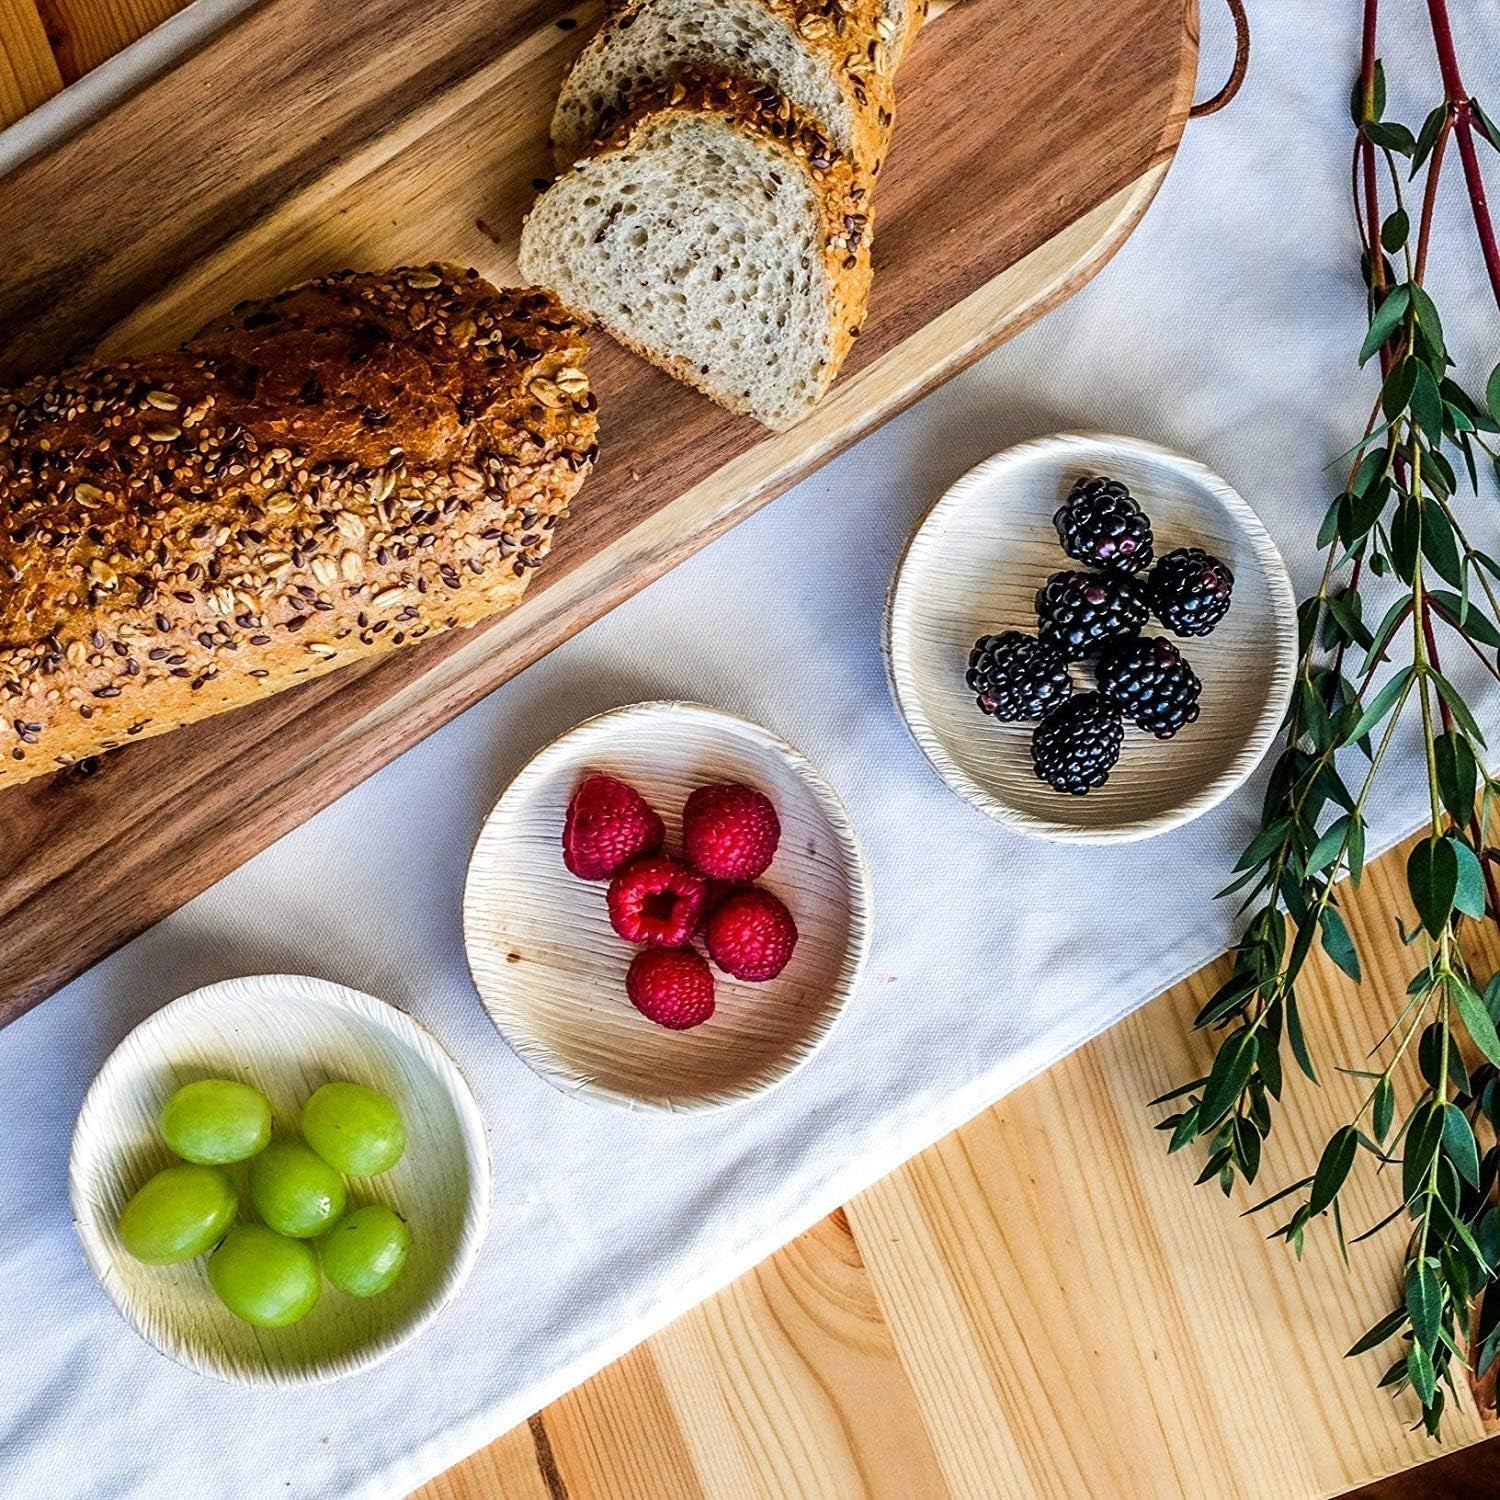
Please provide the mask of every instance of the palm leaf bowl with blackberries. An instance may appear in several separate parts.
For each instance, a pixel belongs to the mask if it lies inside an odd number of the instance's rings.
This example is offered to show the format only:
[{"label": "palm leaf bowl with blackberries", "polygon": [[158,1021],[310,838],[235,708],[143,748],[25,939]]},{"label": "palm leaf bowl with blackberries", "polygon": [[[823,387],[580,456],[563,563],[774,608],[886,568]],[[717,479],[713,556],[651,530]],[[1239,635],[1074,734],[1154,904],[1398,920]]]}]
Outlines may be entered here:
[{"label": "palm leaf bowl with blackberries", "polygon": [[1290,698],[1296,651],[1295,599],[1280,555],[1251,507],[1226,481],[1198,462],[1141,440],[1094,434],[1058,434],[1008,448],[967,473],[932,506],[913,533],[892,581],[884,639],[894,700],[919,748],[950,788],[987,814],[1023,832],[1053,840],[1100,843],[1138,840],[1175,828],[1208,810],[1246,779],[1271,745]]}]

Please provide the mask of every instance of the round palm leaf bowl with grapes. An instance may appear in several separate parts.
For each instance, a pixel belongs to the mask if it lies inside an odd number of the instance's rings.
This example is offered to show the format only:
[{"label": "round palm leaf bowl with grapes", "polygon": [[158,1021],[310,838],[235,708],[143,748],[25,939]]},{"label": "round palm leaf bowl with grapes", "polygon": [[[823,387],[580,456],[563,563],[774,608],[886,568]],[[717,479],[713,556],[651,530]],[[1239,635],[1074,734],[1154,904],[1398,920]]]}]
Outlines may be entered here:
[{"label": "round palm leaf bowl with grapes", "polygon": [[[884,627],[892,695],[916,743],[951,788],[981,811],[1023,833],[1059,842],[1112,843],[1144,839],[1180,826],[1212,808],[1246,779],[1268,750],[1286,711],[1295,673],[1297,629],[1294,597],[1282,558],[1253,510],[1228,484],[1200,463],[1148,442],[1112,435],[1063,433],[1024,442],[989,458],[958,480],[925,515],[912,535],[892,582]],[[999,680],[1013,691],[1000,716],[981,711],[967,673],[977,641],[1016,632],[1032,641],[1042,629],[1037,593],[1056,575],[1113,576],[1126,573],[1125,590],[1138,590],[1128,611],[1114,594],[1087,619],[1091,628],[1113,630],[1120,615],[1145,647],[1179,655],[1202,685],[1190,719],[1163,737],[1099,704],[1099,689],[1121,686],[1100,673],[1101,654],[1049,665],[1061,693],[1112,716],[1118,758],[1108,761],[1106,779],[1075,796],[1042,779],[1035,756],[1041,677],[1014,670]],[[1163,606],[1152,585],[1167,558],[1180,579],[1187,557],[1201,554],[1233,575],[1227,612],[1214,614],[1208,634],[1194,634],[1205,620],[1185,617],[1181,600]],[[1111,489],[1110,506],[1138,507],[1151,526],[1149,549],[1142,530],[1129,530],[1136,553],[1122,569],[1098,560],[1098,545],[1117,530],[1099,520],[1080,522],[1071,502],[1076,486],[1091,484]]]},{"label": "round palm leaf bowl with grapes", "polygon": [[[87,1093],[75,1130],[70,1163],[72,1219],[88,1263],[121,1315],[151,1346],[184,1366],[227,1381],[274,1386],[329,1382],[378,1364],[423,1330],[457,1294],[475,1259],[489,1219],[491,1170],[482,1119],[467,1083],[444,1049],[413,1019],[381,1000],[322,980],[282,975],[231,979],[179,997],[135,1028],[111,1054]],[[274,1215],[274,1201],[251,1190],[254,1165],[311,1156],[304,1143],[343,1123],[336,1114],[303,1110],[315,1091],[330,1083],[362,1085],[394,1105],[405,1133],[396,1163],[372,1176],[343,1173],[344,1214],[363,1208],[390,1223],[389,1209],[406,1221],[410,1245],[398,1275],[376,1295],[352,1295],[330,1283],[341,1279],[333,1227],[308,1238],[278,1240],[258,1221],[257,1202]],[[186,1086],[211,1080],[247,1085],[269,1101],[271,1148],[220,1166],[191,1168],[177,1178],[223,1172],[233,1188],[228,1225],[216,1217],[204,1252],[166,1264],[144,1262],[133,1253],[152,1232],[148,1209],[121,1225],[125,1204],[159,1172],[184,1165],[163,1134],[163,1109]],[[219,1258],[214,1275],[227,1295],[275,1296],[278,1288],[255,1285],[277,1275],[280,1259],[293,1262],[314,1305],[284,1326],[260,1326],[235,1315],[211,1283],[209,1263],[234,1244],[242,1253]],[[367,1123],[348,1115],[348,1137],[358,1149]],[[358,1237],[358,1220],[344,1223],[344,1243]],[[164,1212],[181,1212],[167,1191]],[[183,1147],[169,1114],[165,1130]],[[325,1098],[346,1099],[351,1091],[331,1090]]]}]

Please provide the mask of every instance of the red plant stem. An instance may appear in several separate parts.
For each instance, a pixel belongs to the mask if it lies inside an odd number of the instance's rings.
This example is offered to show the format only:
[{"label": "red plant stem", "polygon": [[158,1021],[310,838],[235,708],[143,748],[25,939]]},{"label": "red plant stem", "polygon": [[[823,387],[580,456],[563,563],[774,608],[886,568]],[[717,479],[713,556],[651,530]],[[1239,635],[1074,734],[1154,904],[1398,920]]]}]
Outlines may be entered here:
[{"label": "red plant stem", "polygon": [[[1359,153],[1364,185],[1365,207],[1365,231],[1368,249],[1371,285],[1378,297],[1385,289],[1384,261],[1380,241],[1380,220],[1374,143],[1361,132],[1359,139]],[[1365,0],[1360,72],[1362,112],[1366,120],[1374,118],[1374,91],[1378,18],[1378,0]],[[1389,352],[1383,348],[1381,354],[1383,370],[1389,374]]]},{"label": "red plant stem", "polygon": [[1482,255],[1496,302],[1500,306],[1500,248],[1489,211],[1484,184],[1473,139],[1473,109],[1461,77],[1446,0],[1428,0],[1433,35],[1446,98],[1453,123]]},{"label": "red plant stem", "polygon": [[1427,172],[1413,275],[1413,280],[1419,284],[1424,282],[1431,233],[1434,217],[1437,189],[1448,137],[1454,124],[1451,112],[1446,114],[1433,146]]}]

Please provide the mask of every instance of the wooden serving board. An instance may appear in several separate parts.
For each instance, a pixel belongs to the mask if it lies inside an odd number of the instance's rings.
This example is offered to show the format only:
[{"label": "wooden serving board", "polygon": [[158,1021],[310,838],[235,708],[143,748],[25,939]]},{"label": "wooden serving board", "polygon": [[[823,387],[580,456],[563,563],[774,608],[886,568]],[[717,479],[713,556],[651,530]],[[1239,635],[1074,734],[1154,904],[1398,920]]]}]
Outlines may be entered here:
[{"label": "wooden serving board", "polygon": [[[599,337],[590,367],[600,399],[602,459],[523,604],[509,615],[0,795],[0,1020],[2,1024],[225,873],[820,464],[1070,294],[1106,261],[1144,211],[1162,179],[1187,117],[1196,63],[1195,0],[1122,0],[1106,17],[1082,0],[963,0],[931,19],[900,72],[895,143],[879,185],[871,314],[842,378],[819,409],[790,433],[774,434],[726,413]],[[59,147],[0,178],[0,379],[20,378],[91,346],[107,354],[167,346],[228,305],[334,268],[454,259],[513,284],[518,221],[550,167],[544,136],[561,75],[599,17],[598,1],[570,8],[554,0],[267,0]]]}]

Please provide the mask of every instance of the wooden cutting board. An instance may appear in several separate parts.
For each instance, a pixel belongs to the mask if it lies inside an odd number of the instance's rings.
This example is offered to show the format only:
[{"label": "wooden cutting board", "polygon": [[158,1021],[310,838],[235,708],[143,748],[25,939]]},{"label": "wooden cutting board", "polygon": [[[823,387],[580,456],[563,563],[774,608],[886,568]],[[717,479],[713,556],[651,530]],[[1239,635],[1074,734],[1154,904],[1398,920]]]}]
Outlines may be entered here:
[{"label": "wooden cutting board", "polygon": [[[1105,14],[1082,0],[962,0],[931,19],[900,72],[895,143],[880,181],[871,315],[843,376],[819,410],[792,431],[773,435],[708,403],[599,336],[590,367],[600,399],[602,459],[523,604],[508,616],[0,794],[0,1025],[148,926],[820,464],[1075,291],[1123,241],[1159,187],[1185,123],[1197,61],[1195,0],[1122,0]],[[59,147],[0,178],[0,379],[18,378],[92,346],[107,354],[169,345],[229,304],[340,266],[377,267],[439,258],[473,265],[497,283],[515,282],[518,221],[549,169],[545,130],[562,73],[598,20],[598,2],[568,8],[555,0],[267,0]]]}]

